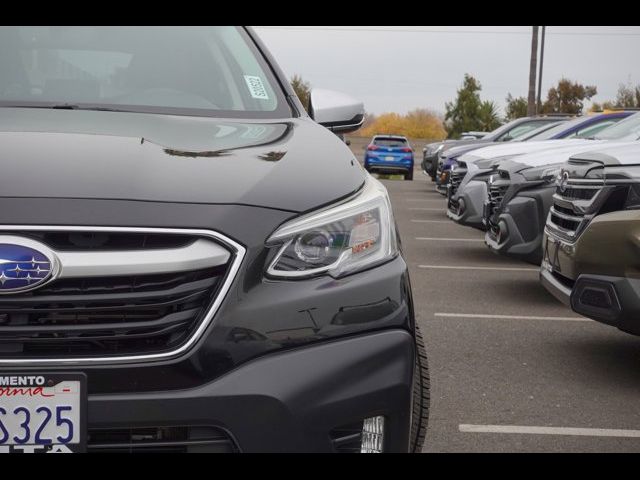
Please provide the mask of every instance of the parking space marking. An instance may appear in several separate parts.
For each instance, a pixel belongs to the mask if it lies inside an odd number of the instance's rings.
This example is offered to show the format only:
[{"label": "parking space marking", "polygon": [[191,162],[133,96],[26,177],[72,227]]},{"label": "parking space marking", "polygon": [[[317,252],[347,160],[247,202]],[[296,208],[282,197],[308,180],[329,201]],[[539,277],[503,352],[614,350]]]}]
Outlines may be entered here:
[{"label": "parking space marking", "polygon": [[640,430],[605,429],[591,428],[575,428],[553,427],[517,426],[477,425],[459,425],[459,431],[462,433],[479,433],[502,434],[546,435],[567,436],[602,437],[619,438],[640,438]]},{"label": "parking space marking", "polygon": [[452,222],[448,220],[411,220],[412,223],[427,224],[452,224]]},{"label": "parking space marking", "polygon": [[539,316],[528,316],[506,315],[469,314],[449,313],[435,313],[433,317],[440,318],[476,319],[515,320],[549,321],[564,322],[583,322],[597,325],[597,323],[585,318],[577,317],[561,317]]},{"label": "parking space marking", "polygon": [[531,268],[511,267],[501,267],[459,266],[426,265],[419,265],[418,268],[423,269],[430,269],[453,270],[465,270],[488,271],[518,272],[534,272],[539,273],[540,269]]},{"label": "parking space marking", "polygon": [[423,237],[417,237],[416,240],[421,241],[430,241],[453,242],[480,242],[484,243],[485,239],[474,239],[452,238],[445,238]]},{"label": "parking space marking", "polygon": [[417,207],[413,207],[408,209],[410,211],[424,211],[443,212],[444,214],[444,209],[442,208],[427,208]]}]

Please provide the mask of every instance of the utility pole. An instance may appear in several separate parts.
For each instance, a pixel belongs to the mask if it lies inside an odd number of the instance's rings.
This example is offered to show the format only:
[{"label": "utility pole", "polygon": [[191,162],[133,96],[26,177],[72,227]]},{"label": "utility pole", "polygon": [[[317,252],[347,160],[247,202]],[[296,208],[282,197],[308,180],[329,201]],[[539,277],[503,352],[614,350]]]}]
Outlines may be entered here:
[{"label": "utility pole", "polygon": [[538,89],[537,106],[536,113],[540,113],[542,108],[542,104],[541,100],[542,96],[542,83],[543,79],[544,59],[545,50],[546,30],[546,26],[542,26],[541,42],[540,55],[540,62],[538,84]]},{"label": "utility pole", "polygon": [[537,67],[538,45],[539,26],[532,26],[533,30],[531,54],[530,74],[529,81],[528,110],[528,116],[534,116],[536,113],[536,81]]}]

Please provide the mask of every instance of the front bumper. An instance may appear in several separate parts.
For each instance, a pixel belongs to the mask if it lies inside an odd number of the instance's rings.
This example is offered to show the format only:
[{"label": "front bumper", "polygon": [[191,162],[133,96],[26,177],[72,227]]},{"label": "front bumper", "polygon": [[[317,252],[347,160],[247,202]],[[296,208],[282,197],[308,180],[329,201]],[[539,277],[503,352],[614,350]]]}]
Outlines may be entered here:
[{"label": "front bumper", "polygon": [[[478,181],[472,181],[459,189],[457,194],[450,200],[447,215],[453,221],[462,225],[484,230],[484,226],[482,222],[484,202],[487,197],[487,186],[486,182]],[[459,209],[463,206],[462,210]]]},{"label": "front bumper", "polygon": [[338,449],[332,438],[333,431],[375,416],[385,416],[385,452],[407,452],[409,448],[410,419],[415,350],[413,337],[404,330],[390,330],[268,356],[251,362],[212,382],[194,389],[146,394],[95,395],[89,397],[88,430],[168,426],[208,426],[227,432],[238,450],[245,452],[333,452]]},{"label": "front bumper", "polygon": [[640,279],[633,279],[622,277],[613,277],[597,275],[581,275],[575,283],[561,277],[544,268],[541,272],[541,281],[544,287],[557,299],[578,314],[607,325],[615,327],[627,333],[640,336]]},{"label": "front bumper", "polygon": [[640,277],[636,266],[638,257],[637,248],[640,212],[632,210],[603,214],[594,218],[575,243],[570,244],[548,231],[541,277],[544,286],[555,296],[577,313],[584,316],[634,335],[640,335]]},{"label": "front bumper", "polygon": [[485,244],[495,253],[519,259],[530,263],[539,265],[542,260],[542,243],[546,221],[553,199],[555,188],[550,187],[531,190],[527,190],[520,195],[518,194],[500,208],[498,213],[490,219],[491,228],[489,228],[485,237]]},{"label": "front bumper", "polygon": [[569,308],[571,304],[570,300],[572,291],[571,285],[569,285],[562,279],[547,268],[544,262],[543,263],[540,275],[540,280],[542,284],[555,298]]},{"label": "front bumper", "polygon": [[574,286],[570,299],[572,309],[577,313],[602,323],[616,327],[621,330],[636,335],[640,335],[640,279],[634,279],[622,277],[612,277],[596,275],[581,275]]},{"label": "front bumper", "polygon": [[438,153],[430,155],[423,155],[422,168],[423,172],[435,180],[438,160]]}]

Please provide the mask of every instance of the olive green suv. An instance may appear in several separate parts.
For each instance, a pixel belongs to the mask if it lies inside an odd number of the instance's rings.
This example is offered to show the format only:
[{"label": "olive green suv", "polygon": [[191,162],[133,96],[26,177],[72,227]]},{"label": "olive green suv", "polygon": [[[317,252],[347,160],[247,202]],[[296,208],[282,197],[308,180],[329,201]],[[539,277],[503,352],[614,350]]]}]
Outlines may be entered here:
[{"label": "olive green suv", "polygon": [[567,163],[558,179],[558,185],[546,226],[543,243],[544,251],[540,280],[548,290],[577,313],[635,335],[640,335],[640,144],[611,144],[605,149],[576,156]]}]

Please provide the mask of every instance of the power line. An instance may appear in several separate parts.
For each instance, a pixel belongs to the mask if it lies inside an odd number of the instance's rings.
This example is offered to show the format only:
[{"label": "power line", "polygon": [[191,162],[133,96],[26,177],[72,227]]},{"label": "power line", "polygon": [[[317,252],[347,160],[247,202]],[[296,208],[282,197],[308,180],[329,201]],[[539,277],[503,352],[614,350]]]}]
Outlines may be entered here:
[{"label": "power line", "polygon": [[[469,34],[492,35],[530,35],[529,31],[503,30],[444,30],[422,29],[416,29],[352,28],[326,27],[301,27],[279,26],[257,26],[254,28],[265,30],[302,31],[311,32],[317,31],[338,32],[352,32],[397,33],[416,33],[439,34]],[[547,31],[546,36],[585,36],[608,37],[640,37],[640,32],[561,32],[551,32]]]}]

